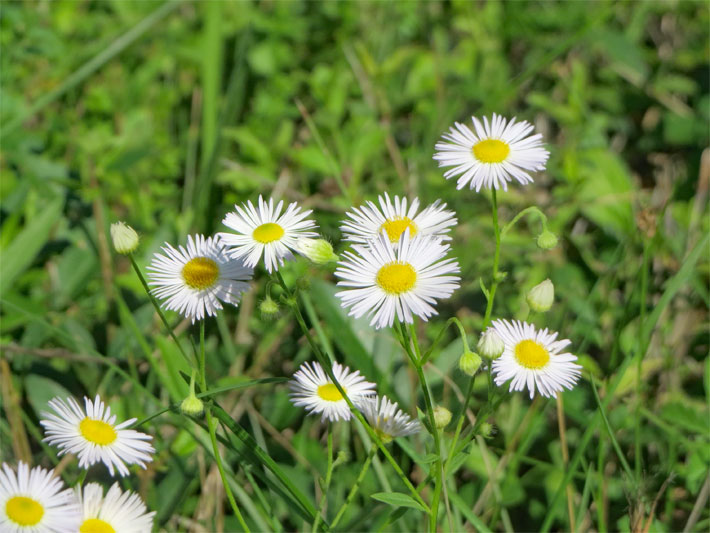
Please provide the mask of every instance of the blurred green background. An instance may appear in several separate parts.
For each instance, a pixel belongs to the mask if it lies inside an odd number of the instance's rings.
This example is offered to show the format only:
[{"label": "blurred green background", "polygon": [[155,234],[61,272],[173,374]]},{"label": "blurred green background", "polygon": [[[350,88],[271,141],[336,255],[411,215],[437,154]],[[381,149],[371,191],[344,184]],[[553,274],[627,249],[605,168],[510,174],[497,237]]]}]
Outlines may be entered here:
[{"label": "blurred green background", "polygon": [[[564,464],[553,401],[530,402],[525,395],[511,395],[491,420],[497,432],[472,444],[453,480],[455,524],[472,531],[465,512],[472,510],[493,530],[570,529],[566,501],[555,494],[571,486],[577,530],[641,530],[647,522],[652,531],[709,530],[710,422],[708,192],[710,188],[708,6],[706,2],[160,2],[56,0],[0,3],[1,258],[0,262],[2,407],[0,459],[57,465],[56,453],[42,444],[38,417],[50,397],[101,393],[121,416],[141,418],[184,398],[188,389],[180,373],[188,368],[162,328],[127,260],[112,253],[108,224],[123,219],[142,234],[137,260],[144,266],[163,242],[181,243],[189,232],[220,232],[222,216],[236,203],[271,195],[312,207],[324,235],[343,251],[338,226],[345,210],[383,192],[419,197],[425,205],[440,197],[459,214],[452,247],[462,266],[463,287],[439,307],[441,318],[421,328],[421,336],[432,341],[446,317],[458,315],[475,343],[485,306],[478,279],[489,282],[494,247],[489,198],[445,181],[432,158],[435,142],[454,122],[494,112],[532,121],[552,152],[547,171],[535,176],[535,184],[498,194],[502,220],[533,204],[546,212],[561,244],[551,252],[537,249],[538,220],[524,220],[505,238],[500,267],[509,274],[498,292],[493,317],[525,318],[525,291],[548,277],[555,283],[557,304],[548,315],[531,317],[536,324],[558,330],[596,379],[616,440],[641,482],[629,481],[600,419],[588,379],[564,397],[571,468]],[[173,411],[142,426],[156,438],[156,462],[121,483],[141,492],[161,529],[198,531],[236,528],[224,505],[204,430]],[[210,382],[217,387],[268,376],[289,376],[311,354],[286,311],[274,323],[262,320],[255,308],[264,296],[265,272],[261,271],[241,305],[208,322]],[[286,386],[268,385],[228,393],[217,399],[312,499],[316,472],[324,473],[323,424],[289,405]],[[417,402],[414,374],[388,334],[346,318],[333,297],[332,274],[299,261],[284,270],[288,280],[313,279],[308,294],[340,361],[362,371],[412,414]],[[417,511],[400,512],[367,496],[396,484],[387,464],[378,462],[341,526],[348,530],[414,531],[425,527]],[[283,498],[271,497],[244,459],[228,449],[238,498],[255,530],[308,528]],[[455,368],[461,344],[451,336],[428,370],[437,402],[456,412],[467,379]],[[351,461],[337,469],[329,503],[332,514],[353,483],[366,452],[354,424],[337,427],[336,448],[349,451]],[[393,445],[393,453],[416,482],[424,479],[423,437]],[[76,463],[64,460],[59,467],[68,483],[77,478]],[[189,323],[169,315],[183,336],[195,332]],[[486,395],[482,379],[472,405],[474,413]],[[109,481],[99,467],[88,478]],[[268,493],[262,502],[254,484]],[[635,370],[642,359],[639,389]]]}]

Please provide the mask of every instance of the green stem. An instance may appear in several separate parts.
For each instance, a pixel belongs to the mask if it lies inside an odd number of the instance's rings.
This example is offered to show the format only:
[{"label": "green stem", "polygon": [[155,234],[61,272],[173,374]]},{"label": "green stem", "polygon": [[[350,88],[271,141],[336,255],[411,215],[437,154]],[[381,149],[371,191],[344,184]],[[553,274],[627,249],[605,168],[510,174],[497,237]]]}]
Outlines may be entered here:
[{"label": "green stem", "polygon": [[[434,407],[429,388],[422,368],[419,345],[416,335],[414,325],[410,326],[411,338],[406,329],[399,324],[396,325],[400,328],[401,343],[416,370],[420,384],[424,397],[427,414],[429,419],[430,431],[434,439],[435,453],[438,457],[435,467],[435,488],[431,503],[430,524],[430,532],[436,532],[439,504],[443,483],[443,459],[441,453],[441,449],[440,436],[436,424],[434,413]],[[412,353],[412,345],[415,349]]]},{"label": "green stem", "polygon": [[327,425],[327,448],[328,452],[327,461],[327,468],[325,482],[325,486],[323,487],[318,510],[315,517],[312,528],[312,533],[316,532],[327,501],[327,494],[331,481],[333,466],[333,435],[330,421]]},{"label": "green stem", "polygon": [[[635,391],[636,399],[636,411],[634,433],[635,443],[634,464],[637,481],[641,479],[642,462],[640,426],[641,388],[643,354],[639,353],[637,362]],[[644,327],[647,303],[648,275],[651,247],[649,242],[645,241],[644,243],[641,276],[641,293],[639,305],[639,330]]]},{"label": "green stem", "polygon": [[[430,512],[429,507],[421,497],[419,493],[406,476],[398,464],[386,448],[382,441],[347,395],[346,391],[340,384],[333,373],[331,361],[322,351],[311,334],[309,329],[306,324],[296,300],[292,308],[294,316],[316,357],[331,381],[336,387],[343,397],[348,405],[353,416],[358,419],[367,432],[369,437],[375,442],[380,450],[414,498],[428,512]],[[282,288],[288,297],[292,298],[292,292],[287,285],[278,271],[274,274]]]},{"label": "green stem", "polygon": [[377,450],[377,446],[372,446],[358,476],[345,501],[338,511],[331,525],[331,529],[334,529],[337,525],[347,509],[354,499],[374,457]]},{"label": "green stem", "polygon": [[[542,223],[543,231],[546,229],[547,219],[546,215],[536,206],[531,206],[526,208],[521,211],[507,224],[502,228],[501,232],[501,236],[504,236],[518,221],[522,217],[527,214],[535,214],[540,217]],[[494,196],[495,198],[495,190],[493,190]]]},{"label": "green stem", "polygon": [[447,460],[445,466],[445,475],[449,464],[453,457],[456,447],[465,419],[465,414],[468,404],[469,399],[472,395],[476,374],[474,374],[469,381],[465,397],[463,409],[459,415],[453,439],[449,448],[449,452],[447,456]]},{"label": "green stem", "polygon": [[442,328],[432,344],[421,359],[423,365],[427,362],[434,350],[449,327],[453,324],[455,324],[459,330],[461,340],[464,353],[471,350],[470,349],[467,338],[463,325],[457,317],[453,317],[448,319],[444,327]]},{"label": "green stem", "polygon": [[[213,417],[209,407],[206,411],[206,416],[209,433],[215,459],[224,489],[233,511],[243,530],[248,533],[250,531],[239,509],[228,482],[219,450],[216,434],[216,421]],[[206,375],[205,370],[205,323],[203,319],[200,322],[200,342],[199,359],[201,392],[207,391]]]},{"label": "green stem", "polygon": [[141,283],[151,302],[162,321],[169,334],[177,346],[183,356],[191,367],[193,366],[193,361],[186,353],[177,338],[172,328],[169,324],[160,306],[152,294],[148,285],[143,275],[132,254],[129,254],[128,256],[135,271]]}]

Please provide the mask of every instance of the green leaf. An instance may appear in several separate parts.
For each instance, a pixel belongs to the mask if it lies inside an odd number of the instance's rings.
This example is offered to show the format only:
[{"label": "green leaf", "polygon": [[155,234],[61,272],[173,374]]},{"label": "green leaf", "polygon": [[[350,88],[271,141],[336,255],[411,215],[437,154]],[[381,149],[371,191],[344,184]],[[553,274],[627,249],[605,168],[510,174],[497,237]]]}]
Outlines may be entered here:
[{"label": "green leaf", "polygon": [[407,494],[395,492],[393,493],[379,492],[370,496],[374,499],[395,507],[408,507],[420,510],[421,511],[426,512],[426,510],[415,500]]}]

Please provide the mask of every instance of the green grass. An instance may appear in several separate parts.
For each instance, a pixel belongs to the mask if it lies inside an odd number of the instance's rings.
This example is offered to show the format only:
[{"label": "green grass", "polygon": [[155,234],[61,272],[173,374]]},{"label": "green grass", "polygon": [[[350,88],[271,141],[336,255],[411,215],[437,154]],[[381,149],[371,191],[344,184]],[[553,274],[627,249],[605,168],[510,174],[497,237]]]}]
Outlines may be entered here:
[{"label": "green grass", "polygon": [[[502,233],[492,318],[528,319],[569,339],[586,375],[563,399],[566,428],[561,439],[555,401],[499,390],[497,409],[481,412],[488,396],[485,374],[476,378],[468,410],[481,419],[454,436],[469,380],[456,366],[463,349],[458,328],[447,328],[423,370],[434,404],[446,406],[455,416],[440,442],[447,462],[437,526],[444,530],[704,531],[709,525],[710,460],[710,288],[708,8],[703,2],[154,2],[4,2],[0,7],[1,162],[0,197],[0,351],[0,460],[56,466],[62,459],[42,441],[41,412],[51,396],[103,395],[120,418],[138,418],[140,429],[154,435],[157,455],[146,471],[137,469],[120,484],[139,492],[155,515],[158,531],[240,529],[220,483],[206,420],[184,417],[176,406],[189,392],[190,366],[200,330],[172,312],[165,315],[179,342],[177,346],[150,303],[128,260],[110,250],[109,223],[124,219],[142,235],[135,261],[143,270],[163,242],[182,243],[187,233],[222,231],[222,216],[237,203],[272,195],[312,208],[322,232],[339,253],[346,249],[338,228],[345,211],[384,192],[418,197],[426,205],[441,197],[459,216],[451,247],[462,268],[462,288],[437,306],[440,316],[415,328],[423,353],[430,349],[451,316],[457,318],[473,347],[486,320],[487,295],[493,294],[495,243],[490,194],[455,189],[432,159],[435,141],[453,124],[491,111],[532,121],[552,152],[547,169],[526,187],[515,185],[496,195],[501,228],[531,205],[540,209],[560,244],[550,252],[534,243],[543,226],[533,209]],[[290,404],[284,380],[315,354],[287,306],[270,322],[258,314],[268,278],[262,268],[241,304],[206,322],[207,389],[201,394],[217,403],[214,422],[228,485],[251,530],[311,530],[328,468],[326,426]],[[286,284],[301,287],[299,307],[322,356],[358,369],[410,414],[426,409],[416,373],[393,334],[348,317],[335,297],[333,268],[317,268],[300,259],[282,269]],[[391,457],[420,494],[405,485],[386,456],[378,452],[336,528],[343,531],[420,531],[430,525],[420,500],[431,506],[438,465],[432,439],[424,433],[388,445]],[[321,531],[329,528],[375,443],[360,424],[339,422],[332,427],[334,466]],[[547,314],[529,313],[524,294],[547,277],[555,284],[556,304]],[[81,474],[75,461],[61,462],[63,480],[72,485]],[[95,466],[86,479],[110,484],[106,470]]]}]

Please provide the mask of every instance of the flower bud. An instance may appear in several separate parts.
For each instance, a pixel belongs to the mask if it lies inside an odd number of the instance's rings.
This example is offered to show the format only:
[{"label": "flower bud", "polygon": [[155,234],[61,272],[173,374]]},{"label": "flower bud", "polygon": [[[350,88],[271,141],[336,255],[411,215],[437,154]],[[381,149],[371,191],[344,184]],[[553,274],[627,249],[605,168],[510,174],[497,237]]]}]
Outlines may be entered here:
[{"label": "flower bud", "polygon": [[297,248],[298,252],[305,256],[314,263],[319,264],[325,264],[331,262],[338,261],[339,257],[334,253],[332,245],[327,240],[320,238],[318,239],[302,238],[297,241]]},{"label": "flower bud", "polygon": [[473,376],[477,372],[480,367],[482,362],[481,357],[476,353],[471,351],[467,351],[459,358],[459,369],[465,374],[469,376]]},{"label": "flower bud", "polygon": [[443,429],[450,423],[452,416],[451,412],[446,408],[441,406],[437,406],[434,410],[434,418],[435,424],[437,429]]},{"label": "flower bud", "polygon": [[537,240],[537,244],[539,248],[547,250],[554,248],[557,245],[558,241],[557,237],[553,233],[546,229],[542,233],[538,235]]},{"label": "flower bud", "polygon": [[115,250],[119,253],[125,255],[130,254],[137,249],[139,242],[139,237],[134,229],[123,222],[119,221],[111,225],[110,232]]},{"label": "flower bud", "polygon": [[198,398],[192,393],[183,400],[180,406],[181,411],[185,414],[191,416],[198,417],[203,413],[204,409],[204,405],[203,401]]},{"label": "flower bud", "polygon": [[496,431],[495,427],[491,424],[487,422],[485,422],[480,425],[479,429],[479,433],[482,437],[487,438],[489,438],[493,436],[496,432]]},{"label": "flower bud", "polygon": [[275,301],[268,295],[259,305],[259,310],[262,317],[266,319],[272,319],[279,314],[279,307],[276,301]]},{"label": "flower bud", "polygon": [[547,312],[551,307],[554,300],[554,286],[550,280],[546,278],[546,280],[532,288],[527,294],[526,298],[527,302],[531,309],[537,312]]},{"label": "flower bud", "polygon": [[477,345],[478,350],[482,356],[491,359],[497,359],[504,352],[504,344],[501,338],[492,328],[488,328],[481,336]]}]

